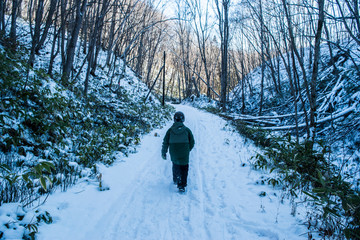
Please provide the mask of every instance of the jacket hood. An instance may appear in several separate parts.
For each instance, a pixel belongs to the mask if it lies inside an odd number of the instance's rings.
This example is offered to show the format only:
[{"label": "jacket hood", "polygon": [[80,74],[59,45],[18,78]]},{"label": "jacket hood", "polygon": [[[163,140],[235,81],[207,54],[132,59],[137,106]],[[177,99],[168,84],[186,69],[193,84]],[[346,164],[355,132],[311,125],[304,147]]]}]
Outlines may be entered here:
[{"label": "jacket hood", "polygon": [[181,122],[176,122],[172,125],[171,130],[175,135],[183,134],[182,133],[187,130],[186,129],[185,125]]}]

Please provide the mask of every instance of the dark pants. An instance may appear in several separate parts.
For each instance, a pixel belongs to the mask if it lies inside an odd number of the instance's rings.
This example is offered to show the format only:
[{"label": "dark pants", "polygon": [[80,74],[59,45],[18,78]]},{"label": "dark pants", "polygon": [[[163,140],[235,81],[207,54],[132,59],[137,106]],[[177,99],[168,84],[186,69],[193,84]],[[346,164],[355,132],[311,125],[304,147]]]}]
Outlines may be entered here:
[{"label": "dark pants", "polygon": [[187,186],[187,180],[189,165],[178,165],[173,163],[172,169],[173,173],[173,180],[176,185],[177,183],[178,188],[183,188]]}]

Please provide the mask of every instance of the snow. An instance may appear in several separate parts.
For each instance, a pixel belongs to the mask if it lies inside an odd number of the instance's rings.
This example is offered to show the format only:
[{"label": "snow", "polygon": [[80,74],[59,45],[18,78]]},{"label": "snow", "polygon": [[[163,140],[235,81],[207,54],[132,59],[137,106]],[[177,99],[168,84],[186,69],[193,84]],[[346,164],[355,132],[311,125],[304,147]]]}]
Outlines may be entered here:
[{"label": "snow", "polygon": [[25,228],[21,226],[13,219],[17,219],[17,216],[24,216],[25,214],[20,204],[16,203],[9,203],[4,205],[0,206],[0,231],[4,231],[4,226],[6,223],[9,227],[9,230],[5,232],[4,236],[2,237],[5,239],[22,239],[22,235]]},{"label": "snow", "polygon": [[[88,178],[91,169],[81,169],[82,177],[76,185],[63,192],[59,189],[48,197],[45,203],[34,208],[23,209],[19,203],[8,203],[0,206],[0,239],[3,232],[2,239],[21,239],[25,230],[24,225],[36,223],[36,215],[50,213],[54,222],[50,224],[42,223],[38,228],[37,239],[95,239],[167,239],[307,239],[307,229],[302,223],[304,217],[299,212],[292,216],[294,210],[282,191],[260,183],[269,174],[253,170],[249,162],[258,150],[252,143],[239,135],[219,117],[200,111],[188,106],[178,105],[176,109],[186,114],[186,124],[193,132],[196,143],[190,157],[190,166],[187,193],[179,194],[172,182],[171,161],[162,161],[160,151],[163,137],[171,122],[164,128],[155,130],[143,137],[137,152],[126,157],[122,152],[114,153],[118,159],[112,167],[97,164],[98,174],[97,181]],[[142,99],[148,92],[145,84],[138,80],[130,69],[126,68],[127,79],[121,80],[121,88],[133,93],[132,98],[136,100]],[[52,80],[43,82],[43,87],[49,89],[49,94],[59,94],[65,97],[71,97],[72,93],[60,89]],[[19,41],[29,43],[28,26],[20,20]],[[49,60],[47,55],[40,56],[34,66],[44,66]],[[104,77],[100,72],[98,81],[90,81],[90,90],[99,89],[97,86]],[[5,119],[15,128],[19,126],[19,119]],[[54,72],[60,72],[60,60],[55,58]],[[36,161],[35,155],[27,152],[26,161]],[[70,160],[69,165],[74,168],[78,166],[76,162]],[[50,43],[41,52],[45,53],[50,51]],[[85,67],[80,74],[78,79],[84,79]],[[102,52],[99,56],[99,62],[105,59]],[[210,104],[215,107],[215,101]],[[21,223],[19,217],[24,217]],[[88,115],[84,119],[93,117]],[[83,54],[79,58],[84,59]]]},{"label": "snow", "polygon": [[191,129],[195,138],[195,147],[190,155],[190,165],[187,190],[185,194],[179,194],[172,182],[170,160],[161,160],[161,146],[163,137],[172,123],[170,121],[165,128],[155,130],[142,138],[141,144],[136,153],[130,155],[126,158],[120,154],[115,164],[109,168],[98,164],[100,175],[97,179],[110,190],[100,191],[98,182],[90,181],[81,181],[66,192],[58,191],[51,195],[41,209],[46,209],[55,221],[51,224],[41,223],[37,236],[38,240],[57,239],[100,239],[104,240],[117,239],[244,239],[307,239],[307,228],[301,224],[302,215],[298,213],[293,216],[291,206],[280,190],[264,184],[256,184],[262,180],[263,173],[252,169],[249,160],[258,150],[253,144],[240,136],[221,118],[185,105],[176,105],[177,111],[183,111],[186,117],[185,125]]}]

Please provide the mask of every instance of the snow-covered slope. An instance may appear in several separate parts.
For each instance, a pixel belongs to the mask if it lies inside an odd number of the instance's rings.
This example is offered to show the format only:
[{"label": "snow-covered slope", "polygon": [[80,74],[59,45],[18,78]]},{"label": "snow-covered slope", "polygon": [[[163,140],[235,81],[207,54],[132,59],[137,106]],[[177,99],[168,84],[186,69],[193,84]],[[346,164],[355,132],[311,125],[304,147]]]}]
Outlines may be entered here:
[{"label": "snow-covered slope", "polygon": [[19,20],[18,33],[18,49],[14,51],[0,45],[0,193],[0,239],[19,239],[36,235],[39,222],[52,222],[51,213],[37,209],[45,200],[53,198],[51,193],[63,191],[79,181],[95,182],[98,174],[98,164],[111,165],[115,160],[119,160],[132,152],[136,152],[136,147],[142,135],[157,127],[164,125],[172,109],[168,106],[163,107],[157,99],[152,95],[144,102],[149,90],[145,84],[135,76],[131,69],[126,68],[125,76],[120,74],[122,62],[117,62],[111,70],[104,62],[106,55],[103,51],[99,53],[96,74],[90,76],[88,93],[84,96],[84,80],[87,66],[80,68],[86,57],[78,44],[74,68],[76,69],[71,79],[72,84],[64,86],[61,77],[61,64],[60,53],[55,59],[52,74],[47,75],[50,59],[50,48],[51,44],[47,43],[36,58],[34,67],[27,68],[30,38],[29,27],[25,22]]},{"label": "snow-covered slope", "polygon": [[[358,67],[360,63],[360,50],[357,44],[353,41],[345,40],[337,46],[331,44],[332,52],[332,58],[330,53],[328,44],[322,44],[321,49],[321,56],[319,62],[319,73],[317,81],[317,106],[318,120],[343,111],[353,106],[353,103],[359,103],[360,99],[360,90],[359,86],[356,82],[359,76],[359,72]],[[282,57],[278,56],[271,60],[274,65],[277,64],[275,77],[281,88],[280,90],[281,94],[277,94],[270,70],[267,63],[264,72],[264,92],[263,115],[278,115],[294,113],[294,105],[290,88],[290,80]],[[249,73],[246,77],[245,92],[246,113],[256,115],[259,111],[261,75],[261,65]],[[232,91],[229,95],[234,107],[232,110],[239,110],[242,105],[242,86],[240,82]],[[296,66],[302,95],[305,103],[306,109],[309,109],[309,104],[306,95],[302,71],[298,62],[296,62]],[[309,60],[309,49],[305,48],[302,58],[308,79],[308,82],[311,77],[312,71],[312,60]],[[303,111],[300,99],[298,99],[298,112]],[[285,119],[281,124],[291,124],[294,120]],[[352,112],[359,113],[359,106],[356,104],[356,109]],[[291,59],[284,52],[283,56],[286,60]],[[287,61],[286,66],[292,66],[292,63]],[[303,117],[299,115],[300,121],[303,121]]]},{"label": "snow-covered slope", "polygon": [[[297,115],[295,115],[295,102],[290,90],[290,81],[282,58],[272,59],[274,63],[280,63],[276,77],[280,77],[281,94],[276,94],[269,68],[265,69],[263,116],[259,116],[261,68],[256,68],[246,77],[245,114],[241,114],[242,100],[242,84],[238,85],[230,95],[233,101],[233,118],[238,121],[240,127],[245,121],[251,131],[245,132],[250,137],[257,136],[261,140],[271,140],[265,143],[265,165],[261,164],[261,156],[259,162],[261,167],[265,166],[269,168],[278,169],[281,174],[280,183],[288,182],[288,186],[294,186],[297,178],[289,178],[289,169],[302,177],[300,185],[301,192],[312,192],[306,196],[298,196],[304,199],[304,202],[311,203],[310,198],[315,204],[309,214],[309,227],[314,227],[325,236],[354,239],[359,239],[359,212],[360,194],[359,190],[360,182],[360,167],[359,163],[360,155],[360,89],[359,80],[360,49],[358,44],[353,41],[344,41],[340,43],[331,43],[331,55],[328,43],[321,45],[321,57],[319,63],[319,72],[316,84],[316,136],[312,150],[314,154],[306,155],[310,133],[314,129],[305,129],[308,125],[310,108],[302,72],[298,63],[296,63],[301,98],[297,95]],[[309,49],[301,49],[302,55],[308,81],[311,77],[312,63],[309,59]],[[307,183],[302,178],[308,174],[313,175]],[[306,166],[305,171],[299,170],[299,166]],[[252,84],[251,92],[247,87]],[[287,66],[294,66],[290,62]],[[258,131],[260,135],[254,135]]]}]

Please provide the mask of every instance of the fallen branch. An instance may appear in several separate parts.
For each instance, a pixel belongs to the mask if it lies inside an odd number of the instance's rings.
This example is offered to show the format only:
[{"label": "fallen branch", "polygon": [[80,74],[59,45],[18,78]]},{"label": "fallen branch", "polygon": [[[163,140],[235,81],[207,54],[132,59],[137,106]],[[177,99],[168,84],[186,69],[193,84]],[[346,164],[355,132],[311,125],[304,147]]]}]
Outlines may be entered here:
[{"label": "fallen branch", "polygon": [[[333,116],[326,117],[322,119],[317,121],[317,124],[324,123],[330,121],[335,120],[351,113],[356,109],[356,104],[354,104],[354,105],[338,113],[331,115]],[[261,129],[275,131],[288,130],[292,130],[296,128],[295,124],[290,126],[286,126],[272,127],[264,127]],[[298,125],[299,128],[303,128],[306,127],[306,124],[304,123]]]},{"label": "fallen branch", "polygon": [[223,114],[218,114],[221,116],[229,120],[236,121],[243,121],[249,124],[255,125],[254,124],[254,123],[264,125],[269,125],[274,126],[278,125],[280,121],[271,121],[265,119],[270,119],[272,118],[268,118],[264,117],[265,118],[257,117],[253,117],[249,116],[243,117],[238,117],[227,116]]},{"label": "fallen branch", "polygon": [[[239,115],[235,117],[234,116],[234,120],[248,120],[265,119],[279,119],[289,117],[295,117],[295,113],[291,113],[291,114],[280,115],[268,116],[257,116],[243,115]],[[297,116],[304,114],[303,112],[300,112],[296,114],[299,115]]]}]

